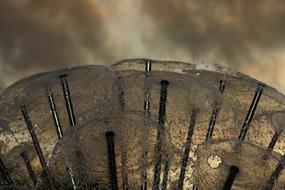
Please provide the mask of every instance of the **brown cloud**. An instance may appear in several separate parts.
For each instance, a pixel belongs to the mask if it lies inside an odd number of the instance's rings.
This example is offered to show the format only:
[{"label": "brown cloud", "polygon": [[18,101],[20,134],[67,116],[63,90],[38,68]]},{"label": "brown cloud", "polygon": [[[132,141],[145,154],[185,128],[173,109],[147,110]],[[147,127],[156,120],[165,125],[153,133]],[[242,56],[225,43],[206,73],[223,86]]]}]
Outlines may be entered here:
[{"label": "brown cloud", "polygon": [[0,0],[0,75],[4,80],[4,87],[14,81],[35,73],[74,65],[89,64],[103,64],[110,65],[119,59],[138,57],[147,57],[157,59],[179,60],[188,62],[194,60],[200,62],[205,61],[228,65],[242,72],[276,87],[285,92],[285,82],[281,76],[285,76],[284,64],[285,58],[285,40],[283,36],[285,32],[285,1],[281,0],[238,0],[234,1],[222,0],[213,1],[207,0],[203,1],[195,0],[141,0],[137,1],[127,0],[110,1],[106,0]]},{"label": "brown cloud", "polygon": [[44,71],[74,65],[83,64],[87,64],[89,56],[95,56],[98,58],[108,59],[111,55],[107,54],[104,42],[104,23],[99,13],[97,12],[95,3],[90,0],[0,0],[0,55],[2,67],[2,72],[9,71],[7,72],[19,71],[24,72],[30,70]]},{"label": "brown cloud", "polygon": [[162,1],[156,0],[142,0],[143,7],[146,12],[152,16],[162,35],[164,35],[173,43],[175,47],[181,47],[188,48],[189,52],[193,57],[206,58],[209,54],[213,55],[218,60],[237,68],[244,64],[252,64],[261,61],[256,58],[255,51],[265,52],[273,50],[280,47],[285,48],[285,40],[284,36],[285,30],[285,1],[277,0],[268,1],[262,0],[253,0],[249,1],[245,0],[230,1],[226,0],[213,1],[179,0],[166,0]]}]

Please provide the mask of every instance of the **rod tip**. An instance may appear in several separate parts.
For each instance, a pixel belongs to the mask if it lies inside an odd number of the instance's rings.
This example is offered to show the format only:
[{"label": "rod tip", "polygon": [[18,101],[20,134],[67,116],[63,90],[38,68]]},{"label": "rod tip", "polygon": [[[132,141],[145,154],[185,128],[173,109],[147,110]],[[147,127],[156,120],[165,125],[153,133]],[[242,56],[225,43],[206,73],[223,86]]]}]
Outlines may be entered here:
[{"label": "rod tip", "polygon": [[25,106],[24,104],[20,106],[21,111],[26,111],[26,104]]},{"label": "rod tip", "polygon": [[114,137],[115,135],[113,131],[108,131],[105,133],[106,137]]},{"label": "rod tip", "polygon": [[266,87],[266,84],[262,83],[258,83],[257,85],[259,86],[257,87],[264,88]]},{"label": "rod tip", "polygon": [[239,173],[239,167],[235,166],[231,166],[230,169],[231,172],[235,174]]},{"label": "rod tip", "polygon": [[59,75],[59,78],[63,78],[67,77],[67,74],[63,74]]},{"label": "rod tip", "polygon": [[165,80],[163,80],[159,83],[163,86],[165,86],[169,85],[169,81]]}]

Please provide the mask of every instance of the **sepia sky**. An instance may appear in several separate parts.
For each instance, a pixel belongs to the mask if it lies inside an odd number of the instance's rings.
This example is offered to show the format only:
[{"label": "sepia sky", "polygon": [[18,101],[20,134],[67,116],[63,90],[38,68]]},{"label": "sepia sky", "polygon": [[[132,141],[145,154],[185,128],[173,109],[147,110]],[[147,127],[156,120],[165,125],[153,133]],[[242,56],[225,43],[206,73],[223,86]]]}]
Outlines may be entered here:
[{"label": "sepia sky", "polygon": [[272,85],[285,94],[285,0],[238,0],[234,1],[222,0],[213,1],[189,0],[62,0],[0,0],[0,89],[22,78],[38,72],[53,70],[66,67],[89,64],[110,65],[121,59],[139,57],[145,57],[149,58],[225,65]]}]

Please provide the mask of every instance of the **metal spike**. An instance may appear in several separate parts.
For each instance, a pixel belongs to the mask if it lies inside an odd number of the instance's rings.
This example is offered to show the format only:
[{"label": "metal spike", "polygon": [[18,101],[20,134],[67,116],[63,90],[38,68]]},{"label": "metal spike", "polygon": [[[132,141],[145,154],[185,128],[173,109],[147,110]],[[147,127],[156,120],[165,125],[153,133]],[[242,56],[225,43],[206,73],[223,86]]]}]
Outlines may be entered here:
[{"label": "metal spike", "polygon": [[[142,177],[142,182],[141,189],[143,190],[147,190],[147,182],[148,178],[147,173],[147,161],[148,155],[148,151],[147,148],[144,152],[143,156],[143,160],[142,175],[141,173]],[[144,116],[145,122],[148,122],[150,114],[150,93],[149,95],[147,91],[145,94],[144,101]],[[147,136],[146,138],[148,138]]]},{"label": "metal spike", "polygon": [[7,183],[9,185],[13,185],[14,183],[12,179],[9,174],[9,173],[4,164],[1,158],[0,159],[0,171],[2,174],[4,179]]},{"label": "metal spike", "polygon": [[161,189],[164,190],[168,189],[167,188],[168,182],[169,166],[170,167],[169,165],[170,163],[170,159],[169,155],[166,155],[164,161],[164,165],[163,176],[162,185]]},{"label": "metal spike", "polygon": [[153,190],[157,190],[159,189],[160,177],[161,170],[162,152],[162,143],[163,145],[161,134],[164,130],[165,119],[166,109],[167,94],[169,82],[165,80],[164,80],[159,84],[161,84],[160,97],[159,109],[158,124],[159,130],[158,128],[157,135],[156,153],[156,157],[154,171],[153,184],[152,188]]},{"label": "metal spike", "polygon": [[236,177],[239,172],[239,168],[236,166],[231,166],[230,171],[230,172],[224,185],[223,190],[230,190]]},{"label": "metal spike", "polygon": [[48,95],[48,99],[49,103],[53,118],[55,127],[56,129],[57,134],[59,139],[62,139],[63,138],[63,134],[59,118],[56,107],[54,97],[51,89],[47,88],[46,89]]},{"label": "metal spike", "polygon": [[[46,90],[48,95],[48,99],[49,103],[53,118],[56,131],[59,139],[61,140],[63,138],[63,134],[62,129],[59,118],[57,111],[55,102],[53,94],[51,89],[47,87],[46,86]],[[66,167],[66,169],[67,171],[72,184],[73,190],[74,190],[78,189],[76,188],[74,176],[72,171],[71,167]]]},{"label": "metal spike", "polygon": [[271,140],[269,146],[268,146],[266,151],[263,157],[265,159],[267,159],[270,153],[272,152],[275,145],[278,139],[281,135],[283,130],[283,128],[280,130],[276,131]]},{"label": "metal spike", "polygon": [[192,142],[192,138],[195,125],[196,121],[197,114],[199,110],[198,109],[194,107],[191,114],[190,123],[186,140],[184,149],[184,153],[182,159],[180,173],[178,184],[178,190],[182,190],[183,188],[184,181],[185,177],[186,168],[188,164],[189,155],[190,149]]},{"label": "metal spike", "polygon": [[[206,140],[210,139],[212,136],[214,129],[216,121],[217,118],[220,111],[221,103],[222,102],[219,102],[215,101],[214,103],[214,107],[211,117],[209,124],[208,131],[207,130]],[[225,87],[225,83],[222,79],[220,82],[219,91],[222,95],[223,94]]]},{"label": "metal spike", "polygon": [[262,189],[265,190],[271,190],[273,187],[275,183],[280,176],[280,175],[284,168],[285,162],[285,154],[284,154],[278,164],[276,168],[272,173],[264,188]]},{"label": "metal spike", "polygon": [[238,137],[238,142],[243,141],[245,137],[252,120],[256,109],[260,99],[263,92],[264,85],[258,84],[258,86],[256,90],[256,92],[253,99],[244,122],[242,127],[240,131],[240,133]]},{"label": "metal spike", "polygon": [[32,166],[29,159],[27,155],[27,151],[26,153],[25,151],[21,153],[21,156],[24,161],[29,174],[33,182],[34,186],[38,185],[37,184],[37,177],[33,169],[32,170]]},{"label": "metal spike", "polygon": [[152,67],[152,62],[150,60],[146,60],[145,63],[145,74],[147,77],[151,75],[150,74]]},{"label": "metal spike", "polygon": [[62,87],[63,91],[63,93],[65,100],[67,110],[70,123],[71,128],[72,127],[75,127],[76,123],[76,121],[73,108],[70,92],[68,83],[67,76],[66,74],[62,74],[64,75],[60,75],[59,77],[61,80]]},{"label": "metal spike", "polygon": [[22,105],[21,107],[21,111],[23,116],[26,123],[26,125],[32,139],[34,147],[36,151],[40,161],[40,163],[42,167],[44,177],[47,184],[50,189],[53,189],[51,176],[50,175],[45,159],[43,155],[42,150],[39,143],[29,116],[25,105]]}]

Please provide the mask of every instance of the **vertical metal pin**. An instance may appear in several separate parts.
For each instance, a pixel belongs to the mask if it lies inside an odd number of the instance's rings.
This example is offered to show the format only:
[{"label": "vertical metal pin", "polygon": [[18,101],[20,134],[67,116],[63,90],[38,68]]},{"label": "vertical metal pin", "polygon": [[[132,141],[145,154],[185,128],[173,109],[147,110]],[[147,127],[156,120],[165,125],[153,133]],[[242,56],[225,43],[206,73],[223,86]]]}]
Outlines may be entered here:
[{"label": "vertical metal pin", "polygon": [[222,94],[224,93],[225,87],[225,81],[224,80],[220,80],[219,92]]},{"label": "vertical metal pin", "polygon": [[160,97],[159,110],[159,114],[158,123],[160,128],[164,129],[165,120],[166,110],[166,105],[168,89],[169,82],[165,80],[164,80],[162,81],[161,82],[161,88]]},{"label": "vertical metal pin", "polygon": [[2,174],[4,179],[7,183],[8,185],[12,185],[14,184],[12,179],[9,174],[9,173],[4,164],[1,158],[0,159],[0,171]]},{"label": "vertical metal pin", "polygon": [[56,107],[54,97],[52,92],[51,89],[47,88],[46,89],[48,95],[48,99],[49,103],[53,118],[55,127],[56,129],[57,134],[59,139],[62,139],[63,135],[63,134],[59,118]]},{"label": "vertical metal pin", "polygon": [[162,80],[160,83],[161,87],[160,94],[159,111],[158,122],[157,141],[156,148],[156,157],[154,171],[153,184],[152,188],[153,190],[157,190],[159,189],[160,179],[161,168],[162,156],[162,148],[163,144],[161,134],[162,132],[163,134],[165,122],[166,108],[167,95],[169,82],[165,80]]},{"label": "vertical metal pin", "polygon": [[266,151],[263,157],[263,159],[267,159],[269,155],[272,151],[278,139],[281,135],[283,131],[283,127],[281,130],[276,131],[271,140],[269,146],[268,146]]},{"label": "vertical metal pin", "polygon": [[21,107],[21,111],[23,116],[26,123],[26,125],[32,139],[34,146],[35,149],[39,158],[41,166],[42,166],[43,174],[47,184],[50,189],[53,189],[51,176],[50,175],[45,159],[43,155],[42,150],[39,143],[29,116],[25,105],[22,105]]},{"label": "vertical metal pin", "polygon": [[238,137],[238,142],[243,141],[245,137],[252,120],[256,109],[263,92],[264,85],[258,84],[258,86],[256,90],[256,92],[252,101],[249,109],[247,113],[247,115],[245,119],[242,127],[240,131],[240,133]]},{"label": "vertical metal pin", "polygon": [[[70,93],[70,91],[67,78],[67,74],[62,74],[64,75],[60,75],[59,77],[61,81],[63,92],[64,97],[65,99],[66,107],[69,119],[70,125],[73,129],[76,125],[76,121],[73,107],[72,100]],[[80,160],[82,157],[82,153],[78,150],[76,155],[78,160]],[[81,174],[82,178],[83,178],[82,181],[86,184],[87,184],[86,177]],[[73,175],[69,173],[69,177],[72,178],[73,176]],[[70,172],[70,170],[73,168],[68,168]],[[85,172],[81,170],[80,172],[84,173],[82,172]],[[74,185],[73,188],[75,187]],[[75,148],[77,149],[79,148]],[[79,158],[80,156],[81,158]]]},{"label": "vertical metal pin", "polygon": [[236,177],[239,172],[239,168],[235,166],[231,166],[230,171],[230,172],[224,185],[223,190],[230,190]]},{"label": "vertical metal pin", "polygon": [[[147,182],[148,178],[147,173],[147,164],[148,150],[146,149],[143,155],[143,161],[142,182],[141,189],[143,190],[147,190]],[[146,122],[149,120],[150,114],[150,95],[148,91],[148,87],[145,87],[146,89],[144,96],[144,108],[143,106],[144,112],[144,118]],[[148,60],[144,62],[145,64],[145,74],[147,78],[150,76],[151,66],[152,62]]]},{"label": "vertical metal pin", "polygon": [[21,153],[21,156],[24,161],[29,174],[32,180],[34,186],[38,185],[37,184],[37,177],[33,169],[32,170],[32,166],[28,157],[27,152],[26,153],[25,151]]},{"label": "vertical metal pin", "polygon": [[164,161],[163,177],[161,188],[161,190],[166,190],[167,188],[168,183],[168,179],[169,169],[170,159],[169,155],[166,155]]},{"label": "vertical metal pin", "polygon": [[[210,139],[212,136],[216,122],[219,112],[220,112],[221,102],[219,102],[215,101],[214,103],[214,107],[209,124],[208,131],[207,130],[206,140]],[[225,83],[222,79],[220,82],[219,91],[222,95],[223,94],[225,87]]]},{"label": "vertical metal pin", "polygon": [[145,73],[147,77],[151,75],[150,74],[152,67],[152,62],[150,60],[146,60],[145,63]]},{"label": "vertical metal pin", "polygon": [[185,174],[188,163],[190,148],[191,147],[193,134],[196,121],[197,114],[199,111],[198,109],[194,107],[191,113],[190,120],[190,122],[187,136],[184,149],[184,153],[182,159],[180,172],[178,184],[178,190],[182,190],[183,188],[185,176]]},{"label": "vertical metal pin", "polygon": [[278,164],[276,168],[272,173],[270,177],[266,183],[265,188],[264,186],[263,190],[271,190],[273,187],[275,183],[279,177],[284,168],[285,164],[285,154],[284,154]]},{"label": "vertical metal pin", "polygon": [[67,76],[66,74],[62,74],[64,75],[60,75],[59,77],[61,80],[62,87],[63,91],[63,93],[65,100],[67,110],[70,123],[71,128],[72,127],[75,127],[76,123],[76,121],[73,108],[70,92],[68,83]]},{"label": "vertical metal pin", "polygon": [[[54,123],[58,137],[61,140],[63,138],[63,134],[62,129],[59,118],[57,111],[55,102],[53,94],[51,89],[47,87],[46,86],[46,90],[48,95],[48,99],[49,103],[53,118],[54,122]],[[76,187],[73,173],[71,168],[69,167],[66,168],[67,171],[72,184],[73,190],[76,190]]]},{"label": "vertical metal pin", "polygon": [[72,185],[72,189],[75,190],[77,189],[74,177],[73,171],[71,167],[66,167],[67,172],[70,179]]}]

